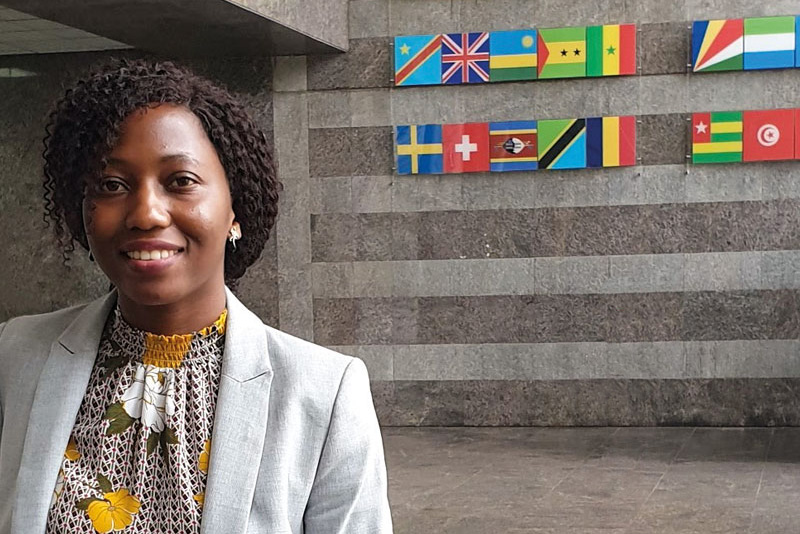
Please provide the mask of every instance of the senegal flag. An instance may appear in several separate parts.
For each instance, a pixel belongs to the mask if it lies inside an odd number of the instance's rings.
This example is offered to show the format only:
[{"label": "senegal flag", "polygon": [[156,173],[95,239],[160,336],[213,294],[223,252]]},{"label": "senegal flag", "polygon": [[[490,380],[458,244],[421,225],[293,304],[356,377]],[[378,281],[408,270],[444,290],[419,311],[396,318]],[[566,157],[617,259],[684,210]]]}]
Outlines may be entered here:
[{"label": "senegal flag", "polygon": [[538,78],[561,78],[586,77],[586,27],[570,27],[568,28],[540,29],[538,33]]},{"label": "senegal flag", "polygon": [[586,29],[587,58],[586,76],[591,77],[627,75],[632,75],[636,73],[636,28],[634,24],[591,26]]},{"label": "senegal flag", "polygon": [[692,162],[696,164],[711,163],[742,162],[743,132],[742,112],[713,112],[711,113],[693,113],[692,118]]}]

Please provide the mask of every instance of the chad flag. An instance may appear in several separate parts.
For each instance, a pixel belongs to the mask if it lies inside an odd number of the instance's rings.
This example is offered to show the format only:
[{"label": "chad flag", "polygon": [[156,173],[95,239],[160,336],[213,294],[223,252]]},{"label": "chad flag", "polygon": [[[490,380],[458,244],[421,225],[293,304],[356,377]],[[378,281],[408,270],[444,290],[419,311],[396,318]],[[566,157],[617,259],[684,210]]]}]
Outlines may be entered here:
[{"label": "chad flag", "polygon": [[537,35],[536,30],[519,30],[515,31],[506,31],[490,32],[490,81],[535,80],[537,75]]},{"label": "chad flag", "polygon": [[588,118],[586,122],[587,138],[587,167],[593,168],[606,167],[633,166],[636,162],[636,120],[634,116],[609,116],[603,117]]},{"label": "chad flag", "polygon": [[586,27],[570,27],[568,28],[540,29],[538,37],[538,78],[559,78],[586,77]]},{"label": "chad flag", "polygon": [[587,60],[586,67],[586,76],[590,77],[628,75],[636,74],[636,26],[631,24],[615,25],[591,26],[586,29]]}]

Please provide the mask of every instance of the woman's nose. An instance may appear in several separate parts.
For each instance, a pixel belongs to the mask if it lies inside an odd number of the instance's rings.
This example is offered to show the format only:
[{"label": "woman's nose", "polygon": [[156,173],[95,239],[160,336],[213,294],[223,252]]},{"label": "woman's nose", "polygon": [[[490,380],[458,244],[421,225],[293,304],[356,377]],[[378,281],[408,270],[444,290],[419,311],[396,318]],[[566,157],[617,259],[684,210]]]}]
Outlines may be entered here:
[{"label": "woman's nose", "polygon": [[129,198],[128,207],[128,211],[126,219],[127,227],[133,229],[148,230],[157,227],[167,227],[170,223],[170,217],[168,200],[160,189],[160,186],[153,184],[142,184],[135,189]]}]

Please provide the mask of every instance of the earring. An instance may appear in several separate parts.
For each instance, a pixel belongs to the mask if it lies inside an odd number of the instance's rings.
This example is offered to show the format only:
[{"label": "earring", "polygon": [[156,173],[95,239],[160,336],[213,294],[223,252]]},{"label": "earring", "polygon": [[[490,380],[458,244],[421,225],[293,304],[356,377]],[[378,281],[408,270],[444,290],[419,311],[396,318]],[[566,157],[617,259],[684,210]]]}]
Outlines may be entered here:
[{"label": "earring", "polygon": [[241,237],[236,227],[234,227],[229,230],[228,239],[228,240],[231,244],[234,250],[236,250],[236,241]]}]

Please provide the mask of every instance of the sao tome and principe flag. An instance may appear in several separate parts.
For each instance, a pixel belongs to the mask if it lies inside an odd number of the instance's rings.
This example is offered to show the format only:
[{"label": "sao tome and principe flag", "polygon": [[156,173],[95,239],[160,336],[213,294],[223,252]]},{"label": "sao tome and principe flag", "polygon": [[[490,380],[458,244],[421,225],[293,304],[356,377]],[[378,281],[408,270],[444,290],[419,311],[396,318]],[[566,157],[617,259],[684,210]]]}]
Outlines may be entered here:
[{"label": "sao tome and principe flag", "polygon": [[590,168],[632,166],[636,164],[636,116],[607,116],[607,117],[586,118],[586,166]]},{"label": "sao tome and principe flag", "polygon": [[742,162],[743,135],[742,112],[712,112],[710,113],[693,113],[692,118],[692,162],[696,164],[713,163]]},{"label": "sao tome and principe flag", "polygon": [[586,27],[571,27],[567,28],[539,29],[538,34],[537,54],[538,58],[538,78],[563,78],[586,77]]},{"label": "sao tome and principe flag", "polygon": [[490,162],[490,171],[495,172],[518,171],[536,170],[538,166],[537,159],[538,150],[537,141],[537,121],[518,121],[494,122],[489,124]]},{"label": "sao tome and principe flag", "polygon": [[795,17],[791,16],[777,17],[750,18],[744,19],[744,70],[750,70],[780,68],[795,67]]},{"label": "sao tome and principe flag", "polygon": [[789,110],[757,110],[743,112],[743,161],[791,160],[795,158],[795,114]]},{"label": "sao tome and principe flag", "polygon": [[395,37],[394,55],[395,85],[399,86],[424,85],[433,85],[441,83],[441,35],[417,35],[415,36],[407,36]]},{"label": "sao tome and principe flag", "polygon": [[586,119],[547,120],[537,120],[539,169],[570,169],[586,167]]},{"label": "sao tome and principe flag", "polygon": [[694,21],[692,28],[692,72],[729,71],[743,69],[744,44],[744,24],[743,19],[731,19],[729,20],[712,20]]},{"label": "sao tome and principe flag", "polygon": [[468,124],[446,124],[442,126],[442,141],[444,157],[443,172],[448,173],[456,173],[489,171],[489,134],[488,123],[470,123]]},{"label": "sao tome and principe flag", "polygon": [[532,30],[504,31],[491,32],[490,37],[490,82],[501,81],[534,80],[537,76],[537,30]]},{"label": "sao tome and principe flag", "polygon": [[636,74],[636,28],[634,24],[592,26],[586,27],[586,76],[590,77],[628,75]]},{"label": "sao tome and principe flag", "polygon": [[439,174],[443,172],[442,126],[437,124],[429,125],[405,125],[397,126],[396,134],[397,168],[398,174]]}]

